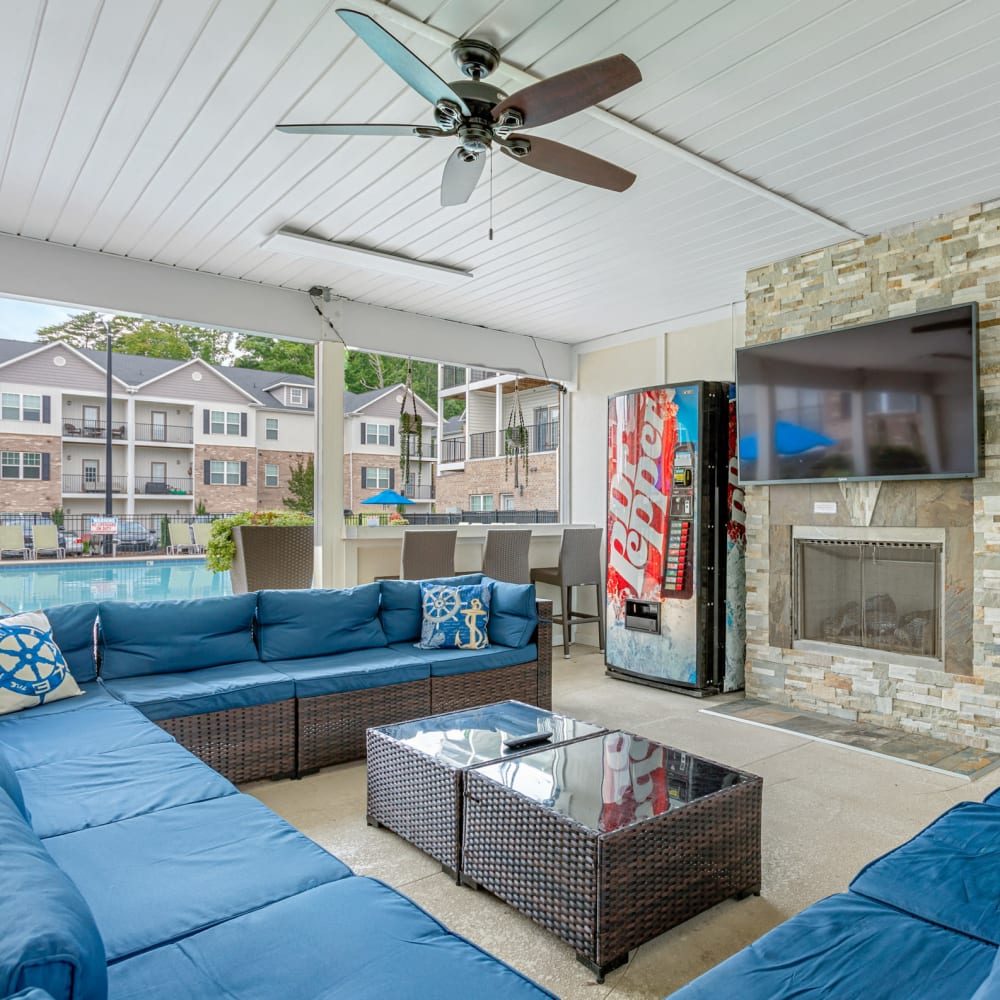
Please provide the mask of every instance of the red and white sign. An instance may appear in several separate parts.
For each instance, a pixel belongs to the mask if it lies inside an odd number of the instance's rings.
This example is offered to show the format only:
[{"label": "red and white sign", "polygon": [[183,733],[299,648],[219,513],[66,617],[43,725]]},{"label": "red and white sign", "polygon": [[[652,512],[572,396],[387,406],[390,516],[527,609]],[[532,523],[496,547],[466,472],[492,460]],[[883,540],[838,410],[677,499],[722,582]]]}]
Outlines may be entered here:
[{"label": "red and white sign", "polygon": [[117,534],[118,528],[118,517],[92,516],[90,520],[90,535],[113,535]]}]

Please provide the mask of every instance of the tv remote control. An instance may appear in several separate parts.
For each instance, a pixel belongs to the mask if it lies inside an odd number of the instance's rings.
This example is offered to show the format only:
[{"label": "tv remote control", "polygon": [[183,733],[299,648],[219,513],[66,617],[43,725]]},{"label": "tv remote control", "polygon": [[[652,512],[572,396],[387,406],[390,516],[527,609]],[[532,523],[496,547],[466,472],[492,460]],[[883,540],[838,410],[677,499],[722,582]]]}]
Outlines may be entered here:
[{"label": "tv remote control", "polygon": [[546,742],[552,738],[552,732],[548,730],[543,730],[523,735],[510,737],[503,742],[504,749],[513,750],[522,749],[540,744]]}]

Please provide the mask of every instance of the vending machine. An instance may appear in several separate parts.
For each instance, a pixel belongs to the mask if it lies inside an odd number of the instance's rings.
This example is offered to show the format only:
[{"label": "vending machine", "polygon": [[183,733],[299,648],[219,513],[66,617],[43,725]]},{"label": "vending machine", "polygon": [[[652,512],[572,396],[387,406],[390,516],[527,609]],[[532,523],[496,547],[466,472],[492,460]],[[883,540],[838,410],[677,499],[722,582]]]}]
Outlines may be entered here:
[{"label": "vending machine", "polygon": [[745,537],[742,495],[736,475],[735,399],[730,384],[714,382],[694,382],[636,390],[609,398],[606,659],[608,673],[625,679],[666,686],[698,696],[743,688],[745,644]]}]

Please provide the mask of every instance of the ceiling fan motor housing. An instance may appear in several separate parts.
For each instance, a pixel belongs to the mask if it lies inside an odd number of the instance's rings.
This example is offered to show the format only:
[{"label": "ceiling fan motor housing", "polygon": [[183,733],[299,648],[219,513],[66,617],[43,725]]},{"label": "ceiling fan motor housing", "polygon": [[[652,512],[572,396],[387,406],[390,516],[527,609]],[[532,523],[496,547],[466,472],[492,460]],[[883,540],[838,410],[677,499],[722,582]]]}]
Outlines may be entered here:
[{"label": "ceiling fan motor housing", "polygon": [[460,39],[451,46],[452,55],[463,74],[472,79],[478,81],[494,72],[500,64],[500,53],[495,47],[484,41],[476,39]]}]

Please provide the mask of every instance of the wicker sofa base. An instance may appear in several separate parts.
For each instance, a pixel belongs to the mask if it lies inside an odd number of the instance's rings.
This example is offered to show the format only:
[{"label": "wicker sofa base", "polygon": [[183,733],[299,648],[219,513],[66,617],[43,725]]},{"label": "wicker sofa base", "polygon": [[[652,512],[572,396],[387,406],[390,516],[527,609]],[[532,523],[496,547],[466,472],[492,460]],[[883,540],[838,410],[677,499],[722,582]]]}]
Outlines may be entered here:
[{"label": "wicker sofa base", "polygon": [[365,757],[366,729],[429,714],[431,701],[431,688],[428,679],[410,682],[308,698],[298,699],[297,752],[297,770],[300,775],[329,766]]},{"label": "wicker sofa base", "polygon": [[235,783],[291,777],[295,775],[295,699],[289,699],[274,703],[161,720],[156,723],[203,761]]},{"label": "wicker sofa base", "polygon": [[538,668],[535,660],[528,663],[507,667],[448,676],[432,676],[430,681],[431,695],[430,712],[425,714],[437,715],[470,707],[508,700],[516,700],[543,707],[538,701]]}]

